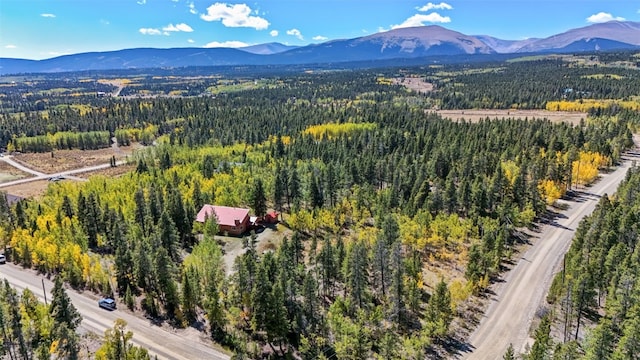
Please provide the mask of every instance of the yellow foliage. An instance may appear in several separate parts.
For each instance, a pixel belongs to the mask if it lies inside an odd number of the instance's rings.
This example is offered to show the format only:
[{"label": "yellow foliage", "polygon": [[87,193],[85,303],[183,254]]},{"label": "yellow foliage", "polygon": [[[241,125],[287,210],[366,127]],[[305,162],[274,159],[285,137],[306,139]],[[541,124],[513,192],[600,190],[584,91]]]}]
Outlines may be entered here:
[{"label": "yellow foliage", "polygon": [[336,233],[340,229],[336,224],[336,220],[333,212],[328,209],[321,209],[316,211],[315,218],[316,223],[318,228],[324,228],[332,233]]},{"label": "yellow foliage", "polygon": [[566,191],[566,188],[561,184],[552,180],[542,180],[538,186],[538,187],[546,203],[549,205],[553,204],[554,202],[562,197]]},{"label": "yellow foliage", "polygon": [[380,230],[374,227],[365,227],[358,234],[360,239],[363,240],[371,246],[374,244],[377,238]]},{"label": "yellow foliage", "polygon": [[610,158],[599,153],[595,152],[579,152],[579,159],[572,163],[572,178],[575,183],[583,185],[591,183],[598,175],[598,170],[607,166],[611,162]]},{"label": "yellow foliage", "polygon": [[393,83],[393,79],[391,79],[380,76],[381,77],[377,77],[376,80],[377,83],[383,85],[392,85]]},{"label": "yellow foliage", "polygon": [[[285,146],[290,145],[291,143],[291,136],[283,135],[284,136],[280,136],[280,139]],[[267,142],[271,144],[275,144],[276,140],[276,136],[272,135],[270,135],[267,141]]]},{"label": "yellow foliage", "polygon": [[636,111],[640,111],[640,101],[626,100],[598,99],[579,99],[581,100],[569,101],[565,100],[559,101],[549,101],[546,105],[546,110],[553,111],[585,112],[587,112],[592,109],[606,109],[616,105],[622,108]]},{"label": "yellow foliage", "polygon": [[297,212],[293,213],[287,218],[287,222],[289,226],[292,230],[304,232],[309,232],[313,231],[312,227],[314,222],[313,221],[313,217],[311,213],[304,209]]},{"label": "yellow foliage", "polygon": [[467,282],[460,279],[455,279],[449,284],[449,288],[451,295],[451,304],[454,311],[458,304],[466,300],[471,296],[473,289],[470,283]]},{"label": "yellow foliage", "polygon": [[520,173],[520,169],[518,165],[513,161],[512,160],[508,160],[501,163],[501,166],[504,174],[510,185],[511,186],[513,186],[517,177],[518,177]]},{"label": "yellow foliage", "polygon": [[323,140],[324,138],[331,139],[339,136],[352,134],[354,132],[371,131],[376,128],[376,123],[343,123],[339,124],[331,123],[325,124],[313,125],[304,130],[303,134],[311,135],[318,140]]}]

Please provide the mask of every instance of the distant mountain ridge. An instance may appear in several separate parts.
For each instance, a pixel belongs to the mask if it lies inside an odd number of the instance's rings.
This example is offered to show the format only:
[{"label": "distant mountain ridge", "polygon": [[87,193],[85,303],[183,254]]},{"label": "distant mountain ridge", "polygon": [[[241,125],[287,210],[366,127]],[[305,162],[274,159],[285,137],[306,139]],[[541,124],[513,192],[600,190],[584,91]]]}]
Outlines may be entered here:
[{"label": "distant mountain ridge", "polygon": [[432,56],[528,53],[561,52],[577,52],[622,49],[640,49],[640,22],[612,21],[570,30],[544,39],[504,40],[486,35],[470,36],[436,25],[396,29],[352,39],[335,40],[301,47],[295,47],[277,43],[260,44],[238,49],[226,48],[177,48],[167,49],[141,48],[102,52],[93,52],[68,55],[42,60],[0,58],[0,75],[22,73],[82,71],[87,70],[109,70],[203,66],[276,65],[295,65],[319,63],[329,63],[366,62],[399,59],[415,59]]},{"label": "distant mountain ridge", "polygon": [[268,55],[280,53],[300,47],[298,46],[293,46],[281,44],[282,43],[273,42],[272,43],[268,43],[249,46],[238,48],[240,50],[254,54],[264,55]]}]

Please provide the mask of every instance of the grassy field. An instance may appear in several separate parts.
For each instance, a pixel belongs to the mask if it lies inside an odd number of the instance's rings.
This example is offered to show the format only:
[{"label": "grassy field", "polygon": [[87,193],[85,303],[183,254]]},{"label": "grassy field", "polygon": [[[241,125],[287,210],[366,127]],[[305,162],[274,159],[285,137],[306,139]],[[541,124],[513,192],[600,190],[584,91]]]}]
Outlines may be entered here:
[{"label": "grassy field", "polygon": [[480,109],[470,109],[466,110],[440,110],[434,111],[444,118],[448,118],[454,121],[466,120],[467,121],[476,122],[486,118],[493,119],[511,118],[522,119],[545,118],[554,122],[567,122],[573,124],[579,124],[581,119],[587,120],[587,113],[579,112],[569,112],[538,110],[508,110],[492,109],[488,110]]}]

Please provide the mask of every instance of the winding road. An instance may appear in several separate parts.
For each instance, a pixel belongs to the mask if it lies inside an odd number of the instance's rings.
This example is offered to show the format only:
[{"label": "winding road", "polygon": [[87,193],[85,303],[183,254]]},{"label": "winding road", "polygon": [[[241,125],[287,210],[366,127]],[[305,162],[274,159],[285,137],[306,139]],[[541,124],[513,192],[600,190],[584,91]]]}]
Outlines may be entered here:
[{"label": "winding road", "polygon": [[504,282],[497,284],[491,288],[495,293],[478,327],[471,335],[468,341],[469,351],[460,357],[466,359],[501,359],[511,342],[516,351],[521,353],[525,352],[525,345],[530,342],[529,330],[536,311],[544,302],[553,277],[561,268],[562,259],[569,248],[577,226],[584,217],[591,214],[603,194],[613,195],[634,161],[640,160],[638,153],[626,153],[622,164],[610,173],[601,175],[600,180],[592,186],[577,192],[578,197],[565,203],[569,206],[553,223],[542,226],[539,233],[532,240],[533,244],[522,256],[514,267],[503,278]]}]

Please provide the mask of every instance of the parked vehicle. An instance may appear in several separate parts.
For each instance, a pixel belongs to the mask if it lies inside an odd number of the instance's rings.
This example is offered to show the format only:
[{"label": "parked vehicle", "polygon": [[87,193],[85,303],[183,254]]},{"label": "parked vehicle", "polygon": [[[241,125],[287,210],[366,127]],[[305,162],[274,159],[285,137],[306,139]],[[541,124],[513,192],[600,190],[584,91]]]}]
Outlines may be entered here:
[{"label": "parked vehicle", "polygon": [[6,262],[6,256],[4,254],[0,254],[0,264],[5,264]]},{"label": "parked vehicle", "polygon": [[116,304],[114,299],[110,298],[103,298],[98,301],[99,308],[100,307],[109,310],[115,310],[116,308]]}]

